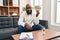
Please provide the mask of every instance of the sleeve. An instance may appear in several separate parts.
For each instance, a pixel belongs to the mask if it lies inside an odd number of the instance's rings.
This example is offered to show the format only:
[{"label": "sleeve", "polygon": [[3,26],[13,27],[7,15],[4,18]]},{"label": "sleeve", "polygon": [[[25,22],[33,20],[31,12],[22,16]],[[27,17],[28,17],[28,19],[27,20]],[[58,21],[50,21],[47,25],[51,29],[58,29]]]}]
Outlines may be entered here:
[{"label": "sleeve", "polygon": [[36,11],[34,14],[34,22],[33,20],[34,24],[39,24],[39,17],[40,16],[36,17]]},{"label": "sleeve", "polygon": [[24,28],[25,24],[24,21],[23,23],[24,18],[23,14],[21,15],[20,16],[18,21],[18,25],[22,25]]}]

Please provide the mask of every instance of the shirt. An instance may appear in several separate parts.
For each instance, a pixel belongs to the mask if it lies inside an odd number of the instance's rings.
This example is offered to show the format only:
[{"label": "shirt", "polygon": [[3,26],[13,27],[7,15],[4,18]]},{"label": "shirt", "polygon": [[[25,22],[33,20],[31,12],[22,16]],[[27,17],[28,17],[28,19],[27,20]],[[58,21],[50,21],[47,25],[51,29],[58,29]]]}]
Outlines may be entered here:
[{"label": "shirt", "polygon": [[36,17],[36,12],[34,11],[31,12],[33,13],[28,15],[26,12],[26,10],[24,13],[20,14],[19,21],[18,20],[18,25],[22,25],[24,28],[25,24],[26,23],[27,23],[31,25],[31,27],[35,24],[39,24],[39,17]]}]

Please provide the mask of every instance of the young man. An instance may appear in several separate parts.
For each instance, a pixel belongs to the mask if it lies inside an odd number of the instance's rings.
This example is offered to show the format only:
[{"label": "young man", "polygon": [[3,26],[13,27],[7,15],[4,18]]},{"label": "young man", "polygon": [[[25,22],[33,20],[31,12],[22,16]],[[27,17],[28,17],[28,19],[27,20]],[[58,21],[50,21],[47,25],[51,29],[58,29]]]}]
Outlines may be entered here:
[{"label": "young man", "polygon": [[26,11],[20,15],[20,16],[18,23],[18,27],[19,25],[18,30],[19,33],[24,32],[28,32],[38,30],[42,30],[43,29],[41,25],[39,23],[39,16],[38,18],[39,14],[39,11],[36,11],[36,12],[32,10],[32,8],[28,3],[26,6]]}]

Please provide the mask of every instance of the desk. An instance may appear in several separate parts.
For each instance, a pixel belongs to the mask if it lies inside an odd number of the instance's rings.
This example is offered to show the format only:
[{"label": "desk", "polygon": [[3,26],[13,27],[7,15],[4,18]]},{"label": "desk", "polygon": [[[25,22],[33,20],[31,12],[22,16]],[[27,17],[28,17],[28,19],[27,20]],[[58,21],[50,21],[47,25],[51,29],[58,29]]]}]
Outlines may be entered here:
[{"label": "desk", "polygon": [[44,39],[48,40],[49,39],[53,39],[59,37],[60,37],[60,32],[59,32],[52,30],[46,29],[45,32],[47,34],[44,35]]},{"label": "desk", "polygon": [[[55,30],[46,29],[45,31],[45,35],[42,34],[44,33],[40,30],[38,31],[34,31],[33,33],[34,37],[34,40],[47,40],[52,39],[56,37],[59,37],[60,36],[60,32],[54,31]],[[11,36],[15,39],[13,40],[18,40],[18,39],[20,35],[21,34],[15,34],[17,35],[13,35]]]},{"label": "desk", "polygon": [[[41,30],[37,31],[33,31],[34,40],[45,40],[43,38],[43,34]],[[17,35],[13,35],[11,36],[15,39],[13,40],[18,40],[20,35],[21,34],[15,34]]]}]

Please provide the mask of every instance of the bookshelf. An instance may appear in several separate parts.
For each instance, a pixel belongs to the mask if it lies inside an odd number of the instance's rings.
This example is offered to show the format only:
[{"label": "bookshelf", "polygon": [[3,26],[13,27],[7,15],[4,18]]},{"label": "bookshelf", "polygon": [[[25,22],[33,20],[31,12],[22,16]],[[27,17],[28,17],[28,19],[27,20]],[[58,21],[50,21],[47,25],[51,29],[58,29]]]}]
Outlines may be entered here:
[{"label": "bookshelf", "polygon": [[20,0],[0,0],[0,16],[19,16],[20,12]]}]

